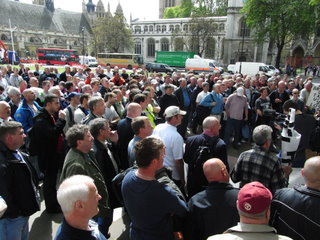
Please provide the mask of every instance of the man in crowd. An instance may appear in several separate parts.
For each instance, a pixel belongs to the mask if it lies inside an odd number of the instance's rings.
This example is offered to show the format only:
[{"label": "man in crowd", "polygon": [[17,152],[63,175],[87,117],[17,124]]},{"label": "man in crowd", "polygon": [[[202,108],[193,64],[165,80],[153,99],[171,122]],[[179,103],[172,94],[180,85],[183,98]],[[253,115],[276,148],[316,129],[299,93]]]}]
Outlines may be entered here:
[{"label": "man in crowd", "polygon": [[10,106],[7,102],[3,101],[0,101],[0,124],[2,124],[4,122],[12,120],[10,114],[11,116],[11,110]]},{"label": "man in crowd", "polygon": [[4,240],[13,240],[28,239],[29,229],[28,220],[29,222],[29,216],[40,210],[39,207],[40,197],[38,192],[36,179],[33,174],[31,165],[28,161],[27,156],[18,150],[24,143],[25,136],[21,123],[13,121],[8,121],[0,124],[0,195],[5,201],[7,205],[7,209],[2,217],[0,217],[0,238]]},{"label": "man in crowd", "polygon": [[[207,180],[204,175],[202,167],[203,163],[210,158],[218,158],[222,160],[226,167],[229,172],[229,167],[227,155],[227,149],[226,145],[223,140],[219,136],[219,131],[221,127],[219,120],[215,117],[208,116],[203,122],[203,133],[201,134],[189,137],[186,142],[185,151],[183,159],[188,164],[187,185],[189,199],[198,192],[203,191],[208,184]],[[197,162],[197,160],[202,160],[203,162]],[[205,154],[205,150],[208,150],[207,154]],[[205,146],[208,149],[204,149]]]},{"label": "man in crowd", "polygon": [[187,129],[188,124],[190,116],[192,103],[191,102],[191,95],[192,93],[190,89],[188,88],[187,87],[187,82],[185,78],[181,78],[179,81],[180,85],[178,89],[175,91],[175,95],[177,96],[179,104],[179,108],[184,111],[186,112],[186,114],[182,120],[181,124],[177,127],[177,130],[184,139],[186,138],[185,136]]},{"label": "man in crowd", "polygon": [[248,119],[248,106],[246,97],[244,95],[244,88],[242,87],[238,87],[235,93],[231,94],[227,99],[225,106],[226,113],[228,118],[227,121],[226,128],[224,132],[225,134],[224,140],[228,146],[230,141],[230,137],[231,133],[234,133],[234,137],[233,144],[232,144],[235,149],[239,149],[240,145],[241,145],[240,141],[240,137],[241,131],[243,125],[243,121],[249,120]]},{"label": "man in crowd", "polygon": [[174,90],[174,87],[170,84],[171,85],[166,85],[164,88],[164,95],[161,96],[159,100],[159,104],[161,109],[159,113],[159,117],[163,118],[164,117],[163,114],[166,108],[167,108],[170,106],[177,106],[179,105],[179,101],[177,97],[173,94]]},{"label": "man in crowd", "polygon": [[128,156],[128,145],[134,135],[134,133],[131,126],[132,119],[136,117],[141,116],[142,109],[140,105],[137,103],[130,103],[127,108],[127,114],[126,118],[123,119],[118,122],[117,129],[118,134],[119,138],[118,144],[118,148],[120,160],[120,168],[124,170],[128,168],[129,167]]},{"label": "man in crowd", "polygon": [[181,190],[184,189],[185,182],[184,177],[183,147],[184,142],[182,137],[177,131],[177,127],[181,124],[183,116],[187,113],[181,110],[176,106],[170,106],[165,110],[164,115],[166,122],[162,124],[156,126],[153,132],[153,136],[158,137],[164,142],[166,149],[166,154],[164,158],[164,166],[169,166],[172,170],[172,179]]},{"label": "man in crowd", "polygon": [[278,190],[274,196],[271,209],[271,225],[276,228],[278,232],[294,239],[313,239],[320,234],[320,214],[318,210],[320,206],[320,157],[316,156],[309,159],[305,162],[304,167],[301,171],[301,174],[305,181],[305,186],[295,186],[292,188],[286,188]]},{"label": "man in crowd", "polygon": [[105,111],[105,103],[102,97],[94,96],[96,97],[91,97],[88,102],[88,104],[90,112],[86,117],[82,119],[81,123],[84,124],[88,125],[90,122],[91,121],[96,118],[101,117],[104,115]]},{"label": "man in crowd", "polygon": [[233,187],[229,182],[229,176],[227,167],[219,158],[213,158],[206,161],[203,165],[203,171],[209,184],[209,186],[203,191],[193,196],[188,203],[188,218],[187,225],[188,239],[194,239],[205,240],[212,235],[221,233],[233,226],[239,221],[239,217],[236,205],[237,197],[239,190]]},{"label": "man in crowd", "polygon": [[80,102],[80,93],[72,92],[67,96],[67,99],[70,103],[68,107],[63,110],[65,112],[66,118],[66,124],[64,128],[64,133],[66,133],[68,129],[74,125],[75,123],[74,116],[75,118],[75,110],[77,109]]},{"label": "man in crowd", "polygon": [[96,118],[90,122],[89,126],[91,135],[93,136],[94,140],[93,144],[93,148],[97,162],[102,173],[104,178],[109,195],[109,204],[112,209],[119,207],[116,197],[113,193],[111,182],[114,177],[119,173],[119,161],[117,153],[116,144],[118,140],[118,136],[116,131],[111,131],[108,120],[101,118]]},{"label": "man in crowd", "polygon": [[80,123],[82,119],[86,117],[89,113],[89,106],[88,104],[90,96],[89,94],[82,94],[80,97],[80,105],[74,112],[74,122],[78,124],[79,123]]},{"label": "man in crowd", "polygon": [[[43,186],[43,191],[46,208],[47,213],[60,213],[61,210],[56,197],[56,184],[59,170],[61,170],[63,164],[63,160],[65,155],[63,131],[66,121],[64,112],[60,110],[60,106],[59,97],[50,93],[49,95],[45,97],[44,106],[34,120],[34,125],[30,134],[30,147],[29,151],[31,156],[38,156],[40,170],[44,173]],[[58,118],[54,117],[58,112]]]},{"label": "man in crowd", "polygon": [[223,108],[224,104],[223,97],[220,90],[220,84],[216,83],[213,87],[213,91],[205,97],[204,98],[199,104],[205,107],[211,107],[211,110],[210,115],[216,117],[220,122],[222,111],[223,113]]},{"label": "man in crowd", "polygon": [[8,91],[7,92],[10,99],[10,101],[8,102],[11,108],[11,116],[14,120],[14,115],[20,104],[21,100],[21,94],[19,89],[15,87],[9,87]]},{"label": "man in crowd", "polygon": [[89,176],[93,179],[96,185],[98,191],[101,196],[101,198],[98,205],[100,210],[98,214],[93,219],[99,224],[99,229],[107,239],[109,235],[109,227],[112,222],[112,213],[109,207],[108,197],[108,193],[106,185],[104,180],[103,175],[95,158],[94,154],[91,150],[93,141],[93,138],[89,130],[89,126],[85,125],[78,124],[70,128],[67,133],[66,136],[67,141],[71,149],[68,152],[66,156],[61,175],[60,181],[72,176],[80,174]]},{"label": "man in crowd", "polygon": [[136,159],[138,170],[130,171],[125,177],[122,184],[122,193],[127,211],[131,219],[130,234],[130,239],[134,240],[151,239],[157,239],[161,240],[166,239],[174,239],[173,228],[172,215],[185,216],[187,209],[185,202],[179,199],[176,193],[172,188],[158,182],[155,178],[156,171],[163,167],[163,160],[165,153],[164,143],[159,139],[150,137],[144,139],[137,143],[135,147]]},{"label": "man in crowd", "polygon": [[271,92],[269,96],[272,107],[272,109],[276,110],[276,112],[283,113],[283,111],[282,107],[285,101],[289,100],[291,98],[286,90],[286,85],[285,81],[280,81],[278,84],[278,88],[275,90]]},{"label": "man in crowd", "polygon": [[230,228],[222,234],[219,234],[208,238],[208,240],[235,239],[233,240],[248,239],[270,239],[287,240],[292,239],[281,235],[277,235],[277,231],[273,228],[268,225],[270,217],[270,206],[272,198],[271,192],[264,186],[258,182],[252,182],[247,184],[240,190],[238,194],[237,207],[240,217],[240,222],[235,226]]},{"label": "man in crowd", "polygon": [[265,186],[272,192],[274,193],[276,190],[287,186],[287,182],[286,177],[288,177],[292,170],[291,166],[282,166],[280,161],[275,154],[269,151],[272,141],[272,130],[270,126],[264,125],[258,125],[253,131],[253,141],[255,142],[255,146],[250,150],[241,153],[234,168],[231,173],[231,178],[235,183],[240,182],[240,187],[244,186],[247,183],[254,181],[259,181]]},{"label": "man in crowd", "polygon": [[115,101],[116,103],[117,98],[116,94],[112,92],[105,94],[105,112],[103,117],[109,121],[111,123],[116,125],[120,118],[113,105],[114,105]]},{"label": "man in crowd", "polygon": [[133,119],[131,124],[134,134],[135,134],[132,140],[129,142],[128,147],[128,155],[129,167],[132,167],[135,163],[136,157],[135,159],[135,154],[134,147],[137,142],[151,135],[153,131],[153,129],[149,120],[148,117],[144,116],[139,116]]},{"label": "man in crowd", "polygon": [[82,175],[74,175],[64,180],[59,187],[57,194],[57,198],[62,210],[64,217],[63,221],[58,230],[56,235],[55,240],[76,239],[84,239],[107,240],[98,228],[98,224],[91,220],[91,218],[98,214],[99,210],[98,203],[101,198],[98,192],[93,179],[90,177]]}]

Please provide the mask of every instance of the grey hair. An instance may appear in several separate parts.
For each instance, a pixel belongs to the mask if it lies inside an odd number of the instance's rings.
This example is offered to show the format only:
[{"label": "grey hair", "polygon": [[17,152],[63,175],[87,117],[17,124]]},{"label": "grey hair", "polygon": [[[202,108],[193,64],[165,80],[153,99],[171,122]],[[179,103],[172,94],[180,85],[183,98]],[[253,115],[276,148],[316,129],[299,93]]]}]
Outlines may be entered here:
[{"label": "grey hair", "polygon": [[271,139],[272,137],[272,128],[270,126],[266,125],[258,125],[253,131],[253,139],[256,144],[260,146],[262,146],[266,141]]},{"label": "grey hair", "polygon": [[64,214],[67,214],[72,212],[74,208],[75,203],[78,201],[85,201],[88,199],[89,191],[90,191],[89,187],[86,183],[93,183],[94,181],[91,177],[83,175],[73,175],[62,182],[57,192],[57,197],[58,203],[59,203]]},{"label": "grey hair", "polygon": [[7,92],[9,96],[12,96],[19,93],[20,95],[20,90],[16,87],[9,87]]}]

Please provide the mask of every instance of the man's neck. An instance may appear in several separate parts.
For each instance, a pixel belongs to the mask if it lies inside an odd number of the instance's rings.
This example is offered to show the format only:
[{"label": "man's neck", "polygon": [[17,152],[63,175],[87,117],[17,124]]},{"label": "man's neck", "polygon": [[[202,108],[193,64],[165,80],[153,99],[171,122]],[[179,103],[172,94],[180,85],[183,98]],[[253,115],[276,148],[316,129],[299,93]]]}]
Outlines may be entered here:
[{"label": "man's neck", "polygon": [[90,229],[89,224],[89,220],[91,219],[84,219],[81,217],[76,216],[72,215],[70,216],[65,216],[65,220],[66,220],[68,224],[74,228],[82,230],[89,231]]},{"label": "man's neck", "polygon": [[72,102],[71,101],[70,106],[74,107],[74,108],[78,106],[78,104]]},{"label": "man's neck", "polygon": [[140,178],[148,181],[155,180],[155,173],[149,170],[150,169],[138,168],[138,170],[136,172],[136,176]]},{"label": "man's neck", "polygon": [[207,135],[211,137],[212,137],[216,136],[209,130],[205,130],[204,129],[203,134]]},{"label": "man's neck", "polygon": [[106,102],[106,105],[109,109],[112,105],[111,102]]}]

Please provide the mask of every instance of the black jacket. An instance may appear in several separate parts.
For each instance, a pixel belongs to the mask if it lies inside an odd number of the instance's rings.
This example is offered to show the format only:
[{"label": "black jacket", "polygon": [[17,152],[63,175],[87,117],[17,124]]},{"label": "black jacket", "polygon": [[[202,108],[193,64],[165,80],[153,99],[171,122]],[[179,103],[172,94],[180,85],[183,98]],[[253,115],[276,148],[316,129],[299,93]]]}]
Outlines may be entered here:
[{"label": "black jacket", "polygon": [[191,108],[192,102],[192,93],[190,89],[188,88],[186,88],[187,93],[189,97],[190,102],[189,106],[185,106],[184,101],[183,91],[181,87],[179,87],[175,92],[175,94],[178,99],[179,104],[179,108],[182,110],[187,110]]},{"label": "black jacket", "polygon": [[199,153],[198,148],[202,146],[209,146],[211,153],[208,157],[212,159],[212,157],[221,159],[224,163],[229,171],[229,166],[227,158],[227,149],[226,145],[222,139],[217,136],[211,137],[205,134],[200,134],[194,136],[188,137],[186,141],[184,157],[184,161],[188,164],[187,185],[189,196],[190,197],[199,192],[204,190],[208,183],[205,177],[203,172],[202,167],[193,167],[195,162],[198,158]]},{"label": "black jacket", "polygon": [[15,218],[19,216],[30,216],[35,212],[40,210],[39,205],[39,194],[37,188],[37,179],[33,176],[35,176],[32,165],[28,161],[28,156],[20,152],[24,160],[24,161],[16,159],[18,158],[14,156],[15,152],[10,150],[0,141],[0,194],[5,200],[8,207],[2,218]]},{"label": "black jacket", "polygon": [[[62,163],[58,161],[57,157],[58,151],[58,144],[64,144],[57,140],[63,141],[60,136],[63,135],[63,129],[67,121],[63,119],[55,119],[55,122],[44,107],[40,112],[34,119],[34,125],[32,131],[33,131],[32,136],[30,140],[30,147],[32,150],[32,154],[30,151],[30,155],[34,155],[38,156],[39,162],[39,166],[42,171],[53,166],[61,166],[62,168]],[[64,146],[61,146],[60,151],[61,154],[64,154]]]},{"label": "black jacket", "polygon": [[118,142],[118,152],[120,159],[120,167],[123,171],[129,167],[128,156],[128,152],[127,148],[129,143],[134,136],[134,134],[133,130],[131,126],[132,119],[127,117],[125,118],[120,120],[117,125],[117,131],[119,139]]},{"label": "black jacket", "polygon": [[236,204],[239,189],[233,187],[231,184],[223,182],[210,182],[207,189],[195,195],[189,200],[188,205],[189,210],[188,213],[186,233],[185,236],[187,240],[204,240],[213,235],[222,233],[231,227],[236,225],[239,220],[239,217]]},{"label": "black jacket", "polygon": [[286,188],[276,191],[271,206],[271,217],[270,222],[272,226],[276,228],[278,234],[284,235],[298,240],[307,239],[311,240],[316,239],[320,236],[320,191],[302,186],[296,186],[293,188]]},{"label": "black jacket", "polygon": [[[110,207],[113,209],[117,207],[120,207],[120,204],[117,199],[114,193],[113,192],[111,182],[113,178],[117,175],[119,168],[119,162],[117,157],[116,150],[112,144],[107,144],[105,147],[99,140],[95,139],[93,147],[96,159],[97,162],[104,179],[109,195]],[[106,147],[107,146],[112,153],[117,165],[117,169],[115,169],[110,156]]]}]

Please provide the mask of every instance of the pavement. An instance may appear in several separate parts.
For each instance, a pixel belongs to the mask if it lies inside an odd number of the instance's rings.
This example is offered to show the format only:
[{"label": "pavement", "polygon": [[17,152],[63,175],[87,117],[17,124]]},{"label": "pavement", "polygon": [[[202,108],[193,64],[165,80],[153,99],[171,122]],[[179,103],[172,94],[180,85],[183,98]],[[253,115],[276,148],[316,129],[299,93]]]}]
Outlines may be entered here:
[{"label": "pavement", "polygon": [[[49,214],[45,212],[44,200],[41,203],[41,210],[30,217],[29,223],[30,233],[30,240],[52,240],[54,237],[63,217],[62,214]],[[129,238],[128,233],[130,220],[129,220],[127,215],[124,212],[122,208],[117,208],[114,212],[114,217],[113,222],[110,228],[111,240],[128,240]],[[228,159],[231,170],[234,166],[240,153],[247,150],[251,148],[251,143],[245,143],[238,150],[228,147]],[[289,185],[291,187],[297,184],[303,184],[304,181],[300,174],[300,169],[294,169],[290,176]],[[236,187],[238,187],[238,184],[231,183]]]}]

